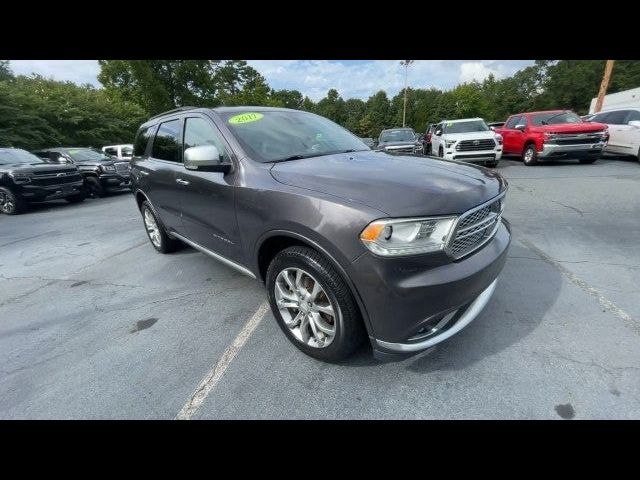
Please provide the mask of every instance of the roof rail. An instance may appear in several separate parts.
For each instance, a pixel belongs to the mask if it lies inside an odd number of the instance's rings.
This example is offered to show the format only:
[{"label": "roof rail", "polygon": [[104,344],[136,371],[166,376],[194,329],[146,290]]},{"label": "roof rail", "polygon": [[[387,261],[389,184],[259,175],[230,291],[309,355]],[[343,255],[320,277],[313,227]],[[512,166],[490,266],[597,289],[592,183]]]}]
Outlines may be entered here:
[{"label": "roof rail", "polygon": [[149,120],[160,117],[166,115],[179,112],[184,111],[195,109],[201,107],[188,106],[185,106],[167,111],[156,115],[149,118]]}]

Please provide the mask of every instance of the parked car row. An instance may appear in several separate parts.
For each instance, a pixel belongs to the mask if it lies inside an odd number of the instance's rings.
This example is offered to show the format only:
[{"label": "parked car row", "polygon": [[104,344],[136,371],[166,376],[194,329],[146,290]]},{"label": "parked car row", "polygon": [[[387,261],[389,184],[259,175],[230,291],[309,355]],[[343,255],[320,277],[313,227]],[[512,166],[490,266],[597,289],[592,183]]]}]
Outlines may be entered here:
[{"label": "parked car row", "polygon": [[131,187],[130,176],[130,161],[133,150],[131,145],[115,145],[106,147],[101,150],[82,147],[65,147],[42,149],[31,152],[15,148],[0,148],[0,212],[11,215],[22,213],[30,203],[61,199],[74,203],[83,201],[87,196],[102,197],[108,192]]}]

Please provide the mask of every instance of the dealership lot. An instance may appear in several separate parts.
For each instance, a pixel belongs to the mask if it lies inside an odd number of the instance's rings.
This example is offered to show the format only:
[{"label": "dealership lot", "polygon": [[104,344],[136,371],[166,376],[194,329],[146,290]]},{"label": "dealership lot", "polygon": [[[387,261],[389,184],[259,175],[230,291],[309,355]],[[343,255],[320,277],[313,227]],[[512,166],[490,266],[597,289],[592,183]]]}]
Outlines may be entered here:
[{"label": "dealership lot", "polygon": [[[398,363],[384,364],[374,361],[367,346],[341,365],[324,364],[307,357],[289,343],[268,311],[252,332],[245,327],[267,299],[262,285],[191,249],[159,256],[148,242],[132,196],[126,193],[71,206],[63,202],[42,205],[19,217],[0,216],[0,418],[173,418],[188,405],[193,418],[639,418],[640,410],[640,166],[637,161],[606,158],[591,166],[568,162],[530,168],[517,161],[502,160],[498,170],[511,182],[505,215],[513,226],[513,245],[493,299],[481,315],[462,332],[432,350]],[[189,403],[195,390],[217,364],[219,368],[195,403]]]}]

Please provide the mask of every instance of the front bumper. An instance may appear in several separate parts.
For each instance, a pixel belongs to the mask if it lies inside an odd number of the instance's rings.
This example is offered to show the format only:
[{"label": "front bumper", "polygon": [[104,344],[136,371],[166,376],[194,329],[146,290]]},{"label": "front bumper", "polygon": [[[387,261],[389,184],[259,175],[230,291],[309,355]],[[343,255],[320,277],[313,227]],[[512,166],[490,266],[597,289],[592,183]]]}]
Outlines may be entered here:
[{"label": "front bumper", "polygon": [[408,146],[404,146],[384,147],[384,151],[388,153],[400,155],[403,154],[411,154],[422,153],[423,149],[422,145],[410,145]]},{"label": "front bumper", "polygon": [[444,154],[444,158],[448,160],[453,160],[467,162],[496,162],[500,160],[502,156],[502,147],[492,150],[462,152],[451,149],[447,149]]},{"label": "front bumper", "polygon": [[353,262],[348,273],[353,280],[367,311],[370,329],[369,333],[375,356],[381,359],[399,358],[421,351],[445,340],[459,331],[474,319],[486,304],[494,291],[496,280],[504,265],[511,237],[507,221],[503,220],[493,238],[475,253],[458,261],[452,261],[445,253],[389,259],[366,253]]},{"label": "front bumper", "polygon": [[122,175],[117,173],[115,174],[103,174],[98,177],[103,187],[108,188],[131,188],[131,179],[130,175]]},{"label": "front bumper", "polygon": [[594,156],[602,154],[602,152],[607,142],[590,143],[586,144],[578,144],[564,145],[545,142],[541,151],[537,154],[539,158],[546,158],[572,156]]},{"label": "front bumper", "polygon": [[19,188],[14,188],[16,195],[27,201],[42,201],[53,200],[81,194],[84,190],[84,181],[78,181],[57,185],[53,185],[41,186],[29,184],[20,185]]}]

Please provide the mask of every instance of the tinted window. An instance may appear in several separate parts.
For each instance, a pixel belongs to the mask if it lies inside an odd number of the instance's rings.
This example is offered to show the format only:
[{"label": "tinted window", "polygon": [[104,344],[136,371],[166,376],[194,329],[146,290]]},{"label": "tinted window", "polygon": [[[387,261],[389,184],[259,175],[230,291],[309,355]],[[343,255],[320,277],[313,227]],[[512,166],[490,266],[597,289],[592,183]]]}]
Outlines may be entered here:
[{"label": "tinted window", "polygon": [[228,157],[225,146],[214,127],[210,122],[202,118],[196,117],[192,118],[187,118],[185,123],[184,142],[184,149],[197,146],[206,145],[212,145],[217,148],[222,158],[228,161]]},{"label": "tinted window", "polygon": [[98,150],[87,148],[78,148],[76,149],[69,149],[65,150],[66,154],[70,156],[73,160],[77,162],[88,161],[102,161],[106,162],[115,160],[104,152]]},{"label": "tinted window", "polygon": [[0,148],[0,164],[15,164],[19,163],[30,164],[40,164],[45,162],[35,155],[24,150],[19,149],[7,148]]},{"label": "tinted window", "polygon": [[608,120],[610,113],[600,113],[591,117],[590,121],[592,122],[601,123],[609,123]]},{"label": "tinted window", "polygon": [[607,121],[606,123],[619,125],[626,124],[626,118],[629,112],[628,110],[622,110],[618,111],[608,112]]},{"label": "tinted window", "polygon": [[261,162],[280,161],[296,158],[309,158],[349,151],[370,150],[363,142],[350,132],[337,124],[323,117],[306,112],[296,111],[273,110],[256,112],[225,112],[220,114],[227,126],[246,152],[254,159]]},{"label": "tinted window", "polygon": [[517,124],[518,120],[522,117],[518,116],[512,116],[505,124],[505,128],[512,129],[514,129]]},{"label": "tinted window", "polygon": [[176,162],[182,162],[182,154],[180,142],[180,120],[173,120],[171,121],[162,123],[159,127],[154,140],[152,150],[152,157],[158,159],[166,160]]},{"label": "tinted window", "polygon": [[582,119],[576,114],[572,112],[546,112],[548,113],[543,113],[531,115],[531,120],[533,125],[537,126],[544,125],[560,124],[569,123],[583,123]]},{"label": "tinted window", "polygon": [[135,139],[134,144],[133,154],[137,156],[142,156],[145,154],[148,142],[151,132],[151,127],[149,127],[144,129],[140,129],[137,134]]},{"label": "tinted window", "polygon": [[456,122],[450,122],[445,125],[446,129],[446,133],[465,133],[485,131],[489,130],[489,129],[483,120],[475,120],[474,121]]},{"label": "tinted window", "polygon": [[640,111],[635,110],[631,110],[629,113],[629,115],[626,120],[627,122],[632,121],[640,121]]},{"label": "tinted window", "polygon": [[104,152],[110,155],[117,156],[117,149],[115,148],[106,148],[105,147]]},{"label": "tinted window", "polygon": [[[121,146],[121,155],[124,157],[128,157],[132,156],[133,152],[133,150],[131,147],[127,146],[123,146],[122,148]],[[146,149],[146,145],[145,143],[145,147]]]},{"label": "tinted window", "polygon": [[383,131],[380,136],[380,141],[389,143],[392,142],[415,141],[415,133],[411,130],[389,130],[387,131]]}]

